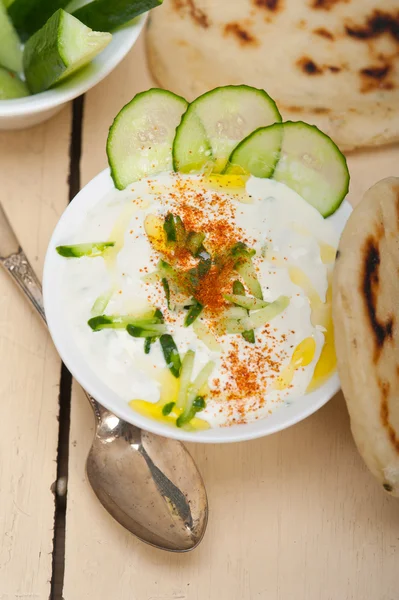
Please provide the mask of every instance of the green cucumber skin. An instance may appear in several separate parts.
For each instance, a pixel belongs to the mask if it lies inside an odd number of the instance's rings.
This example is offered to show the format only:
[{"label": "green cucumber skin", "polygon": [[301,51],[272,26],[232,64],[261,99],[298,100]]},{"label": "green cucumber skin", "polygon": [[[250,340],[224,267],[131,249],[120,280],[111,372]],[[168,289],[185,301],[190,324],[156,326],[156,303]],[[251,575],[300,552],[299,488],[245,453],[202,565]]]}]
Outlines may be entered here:
[{"label": "green cucumber skin", "polygon": [[22,50],[20,40],[5,7],[0,0],[0,65],[5,68],[17,73],[22,73]]},{"label": "green cucumber skin", "polygon": [[69,0],[14,0],[8,8],[8,12],[19,35],[22,41],[26,41],[33,34],[41,28],[47,21],[58,9],[63,8],[67,5]]},{"label": "green cucumber skin", "polygon": [[[60,78],[67,67],[58,49],[58,35],[63,17],[63,11],[60,9],[54,13],[44,26],[31,37],[27,42],[24,49],[23,59],[24,69],[28,86],[33,94],[46,90]],[[43,60],[44,55],[50,57],[44,63]]]},{"label": "green cucumber skin", "polygon": [[95,0],[71,13],[86,25],[96,31],[111,31],[138,16],[162,4],[163,0]]},{"label": "green cucumber skin", "polygon": [[269,126],[256,129],[240,142],[233,150],[228,160],[224,173],[229,173],[230,168],[238,164],[235,159],[246,144],[250,143],[251,140],[267,131],[272,131],[281,130],[281,138],[279,146],[276,150],[274,163],[269,166],[267,173],[263,174],[251,172],[251,174],[257,177],[272,178],[273,174],[275,170],[281,155],[283,131],[283,123],[276,123]]}]

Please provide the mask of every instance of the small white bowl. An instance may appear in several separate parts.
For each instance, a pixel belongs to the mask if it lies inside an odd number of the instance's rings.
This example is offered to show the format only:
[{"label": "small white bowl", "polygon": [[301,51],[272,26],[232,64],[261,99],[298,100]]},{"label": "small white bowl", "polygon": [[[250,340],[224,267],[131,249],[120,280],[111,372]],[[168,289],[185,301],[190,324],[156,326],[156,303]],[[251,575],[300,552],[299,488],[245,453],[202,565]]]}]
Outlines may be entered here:
[{"label": "small white bowl", "polygon": [[101,81],[119,64],[136,42],[147,18],[147,14],[143,14],[127,25],[113,33],[113,38],[109,44],[91,63],[69,78],[54,88],[41,93],[18,99],[6,100],[0,100],[0,130],[21,129],[38,124],[48,119],[61,110],[64,105],[93,87]]},{"label": "small white bowl", "polygon": [[[306,418],[324,405],[340,388],[338,375],[334,373],[326,383],[313,392],[294,399],[290,404],[283,405],[267,418],[252,423],[221,428],[215,428],[204,431],[188,432],[164,424],[143,416],[136,412],[98,377],[88,364],[84,356],[76,345],[68,327],[68,322],[63,311],[62,290],[63,265],[65,260],[57,254],[55,248],[67,239],[70,232],[76,229],[94,205],[107,193],[114,188],[108,169],[98,175],[84,187],[68,206],[58,223],[50,241],[45,260],[43,279],[43,291],[46,316],[49,329],[55,345],[64,363],[79,383],[106,408],[121,418],[141,428],[163,436],[186,441],[208,443],[222,443],[242,441],[265,436],[284,429]],[[339,210],[328,218],[340,234],[345,224],[352,210],[348,202],[344,201]]]}]

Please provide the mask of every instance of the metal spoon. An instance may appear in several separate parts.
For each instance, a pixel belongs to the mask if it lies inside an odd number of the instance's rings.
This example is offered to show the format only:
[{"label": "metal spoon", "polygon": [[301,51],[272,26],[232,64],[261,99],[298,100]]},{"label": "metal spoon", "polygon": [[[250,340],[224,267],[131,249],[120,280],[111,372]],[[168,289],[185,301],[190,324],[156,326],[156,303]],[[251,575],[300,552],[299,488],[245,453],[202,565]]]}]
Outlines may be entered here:
[{"label": "metal spoon", "polygon": [[[162,549],[177,552],[186,552],[196,547],[203,537],[207,525],[208,509],[206,491],[200,474],[191,456],[180,442],[151,434],[123,421],[100,405],[95,399],[85,392],[94,412],[97,423],[95,437],[86,462],[87,475],[93,490],[104,507],[119,523],[144,542]],[[31,302],[45,323],[45,318],[41,286],[18,241],[0,204],[0,262]]]}]

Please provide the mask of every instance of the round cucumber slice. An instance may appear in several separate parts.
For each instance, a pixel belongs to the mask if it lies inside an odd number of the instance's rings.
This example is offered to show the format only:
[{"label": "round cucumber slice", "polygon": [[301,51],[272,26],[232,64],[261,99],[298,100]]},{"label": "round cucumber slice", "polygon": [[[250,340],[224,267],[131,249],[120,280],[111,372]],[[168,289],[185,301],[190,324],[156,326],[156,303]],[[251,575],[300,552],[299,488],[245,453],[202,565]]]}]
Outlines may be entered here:
[{"label": "round cucumber slice", "polygon": [[260,178],[269,178],[272,176],[279,159],[281,150],[283,134],[283,129],[280,123],[257,129],[236,146],[229,158],[228,163],[225,169],[225,173],[234,174],[244,174],[248,173]]},{"label": "round cucumber slice", "polygon": [[273,174],[274,179],[287,185],[301,195],[304,199],[318,210],[323,217],[327,217],[336,211],[348,192],[350,177],[345,157],[334,142],[325,134],[316,127],[300,121],[296,122],[287,121],[279,126],[283,129],[283,139],[281,155]]},{"label": "round cucumber slice", "polygon": [[277,122],[281,122],[281,116],[275,103],[265,91],[244,85],[220,87],[204,94],[190,104],[177,130],[173,148],[174,169],[185,173],[203,167],[209,163],[215,173],[223,172],[232,151],[240,141],[256,129]]},{"label": "round cucumber slice", "polygon": [[137,94],[117,115],[109,131],[107,142],[107,154],[113,180],[117,189],[124,189],[130,184],[144,177],[172,169],[172,147],[176,129],[188,104],[185,99],[165,90],[154,88],[144,92]]}]

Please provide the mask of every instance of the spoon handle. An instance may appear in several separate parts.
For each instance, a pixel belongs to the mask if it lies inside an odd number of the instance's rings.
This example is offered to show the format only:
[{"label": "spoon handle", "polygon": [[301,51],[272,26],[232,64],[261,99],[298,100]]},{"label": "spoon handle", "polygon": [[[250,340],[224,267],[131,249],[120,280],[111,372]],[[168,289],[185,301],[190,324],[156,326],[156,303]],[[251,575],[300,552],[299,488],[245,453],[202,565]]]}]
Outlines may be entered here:
[{"label": "spoon handle", "polygon": [[2,265],[12,277],[34,306],[43,320],[45,321],[45,317],[42,293],[40,283],[36,275],[25,254],[20,246],[1,205],[0,206],[0,261]]},{"label": "spoon handle", "polygon": [[[14,232],[0,203],[0,263],[10,275],[30,301],[33,306],[37,311],[44,322],[46,324],[41,284],[18,241]],[[85,391],[85,393],[91,405],[97,421],[100,422],[105,410],[96,400]]]}]

